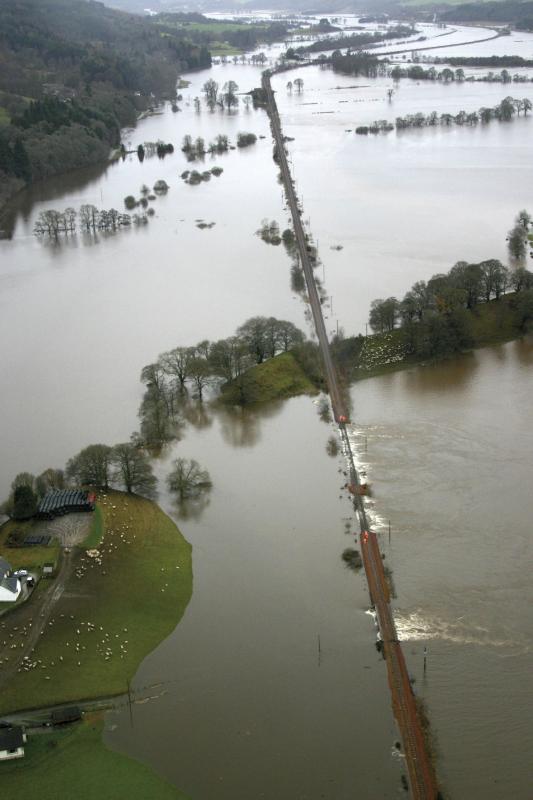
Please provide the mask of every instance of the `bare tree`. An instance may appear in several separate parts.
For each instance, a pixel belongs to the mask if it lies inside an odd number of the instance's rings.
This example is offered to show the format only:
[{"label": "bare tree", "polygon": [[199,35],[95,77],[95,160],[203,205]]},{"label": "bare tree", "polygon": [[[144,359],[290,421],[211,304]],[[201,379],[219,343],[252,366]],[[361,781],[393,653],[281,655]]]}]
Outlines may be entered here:
[{"label": "bare tree", "polygon": [[197,496],[203,492],[209,490],[212,486],[209,474],[206,470],[202,470],[197,461],[180,458],[173,461],[173,468],[167,478],[167,484],[170,491],[176,494],[181,502],[190,498]]},{"label": "bare tree", "polygon": [[159,359],[159,363],[166,374],[178,380],[180,392],[184,390],[186,381],[190,375],[190,364],[195,355],[195,348],[177,347],[172,350],[162,354]]},{"label": "bare tree", "polygon": [[212,110],[215,108],[217,101],[219,88],[219,84],[214,80],[210,77],[204,84],[202,88],[206,98],[206,102],[210,110]]},{"label": "bare tree", "polygon": [[76,484],[81,486],[86,485],[94,486],[108,489],[111,478],[112,456],[112,448],[106,445],[100,444],[95,444],[85,448],[78,454],[69,460],[66,466],[66,473],[68,478]]},{"label": "bare tree", "polygon": [[195,356],[191,361],[189,365],[189,375],[196,389],[200,402],[203,398],[203,394],[204,390],[209,384],[211,376],[211,371],[207,359],[201,357]]},{"label": "bare tree", "polygon": [[154,497],[157,483],[148,456],[137,446],[130,442],[116,445],[113,449],[112,458],[115,467],[114,480],[123,486],[128,493],[136,493],[148,497]]}]

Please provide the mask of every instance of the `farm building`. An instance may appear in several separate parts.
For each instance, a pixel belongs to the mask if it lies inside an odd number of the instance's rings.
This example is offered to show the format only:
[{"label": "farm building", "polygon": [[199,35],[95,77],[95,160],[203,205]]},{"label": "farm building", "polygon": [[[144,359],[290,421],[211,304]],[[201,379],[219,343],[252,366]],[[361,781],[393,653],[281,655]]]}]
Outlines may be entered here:
[{"label": "farm building", "polygon": [[36,517],[40,519],[52,519],[55,517],[75,512],[89,512],[94,510],[94,503],[95,499],[94,494],[79,490],[50,490],[44,496],[39,504]]},{"label": "farm building", "polygon": [[15,575],[13,575],[11,565],[4,559],[0,556],[0,602],[12,602],[16,601],[20,594],[21,590],[21,584],[19,578]]},{"label": "farm building", "polygon": [[0,761],[18,758],[24,756],[24,745],[26,741],[26,735],[20,726],[5,725],[0,727]]}]

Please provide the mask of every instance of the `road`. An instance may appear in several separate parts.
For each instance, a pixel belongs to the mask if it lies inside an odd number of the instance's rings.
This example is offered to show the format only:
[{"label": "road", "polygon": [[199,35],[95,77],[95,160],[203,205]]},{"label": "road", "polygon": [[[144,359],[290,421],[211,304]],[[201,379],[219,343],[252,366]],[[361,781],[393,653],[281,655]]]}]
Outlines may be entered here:
[{"label": "road", "polygon": [[[399,643],[390,602],[389,589],[385,574],[377,535],[370,530],[362,498],[356,494],[354,502],[360,528],[360,545],[371,598],[376,613],[386,661],[394,714],[398,724],[407,766],[412,797],[418,800],[435,800],[438,796],[434,774],[400,643]],[[301,211],[288,164],[280,120],[270,80],[273,71],[267,70],[262,75],[262,86],[266,95],[267,107],[279,165],[290,211],[304,274],[334,415],[342,439],[350,473],[350,482],[356,485],[360,483],[346,426],[348,417],[340,388],[338,376],[332,359],[319,296],[314,278],[313,269],[308,249],[309,245],[301,220]]]}]

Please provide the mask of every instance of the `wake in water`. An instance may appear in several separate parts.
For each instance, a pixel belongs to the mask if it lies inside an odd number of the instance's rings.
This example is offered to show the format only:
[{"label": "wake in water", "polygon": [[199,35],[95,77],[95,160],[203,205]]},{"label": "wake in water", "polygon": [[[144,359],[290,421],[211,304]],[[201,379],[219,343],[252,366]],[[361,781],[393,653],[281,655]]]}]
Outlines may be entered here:
[{"label": "wake in water", "polygon": [[[346,425],[346,431],[350,444],[352,452],[354,465],[362,482],[370,482],[371,466],[367,458],[367,441],[368,433],[374,431],[374,428],[362,429],[363,428],[356,429],[350,425]],[[384,531],[388,529],[388,521],[376,511],[375,504],[370,497],[362,497],[365,511],[372,530],[378,532]],[[349,471],[350,463],[346,449],[343,443],[342,448],[342,452],[346,462],[346,466]]]},{"label": "wake in water", "polygon": [[528,653],[532,649],[530,643],[525,638],[521,641],[515,638],[502,636],[502,637],[495,636],[493,631],[481,626],[470,623],[462,617],[455,620],[447,620],[433,616],[425,615],[420,609],[408,614],[396,610],[394,614],[396,627],[400,641],[440,640],[460,644],[484,646],[507,649],[506,655],[515,655]]}]

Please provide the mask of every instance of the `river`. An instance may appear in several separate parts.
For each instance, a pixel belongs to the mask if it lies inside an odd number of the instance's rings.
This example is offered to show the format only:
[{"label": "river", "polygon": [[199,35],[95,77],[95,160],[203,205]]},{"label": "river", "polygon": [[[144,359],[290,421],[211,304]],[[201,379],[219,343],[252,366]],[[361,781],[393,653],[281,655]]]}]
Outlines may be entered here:
[{"label": "river", "polygon": [[[177,522],[193,545],[194,594],[179,628],[142,664],[132,689],[161,683],[154,699],[126,714],[109,714],[107,743],[149,763],[193,798],[391,798],[399,795],[402,763],[394,753],[395,732],[384,665],[377,651],[364,576],[347,572],[339,556],[351,542],[351,506],[341,498],[342,461],[326,456],[325,444],[333,429],[319,419],[313,399],[297,398],[255,414],[211,416],[155,463],[161,479],[175,456],[194,457],[210,471],[214,486],[203,514]],[[273,315],[305,327],[303,303],[290,292],[290,262],[282,249],[265,244],[255,234],[264,218],[287,222],[265,113],[242,108],[237,114],[195,112],[192,100],[208,77],[237,81],[242,92],[260,83],[258,69],[229,63],[192,76],[177,115],[168,108],[142,121],[126,137],[132,146],[158,138],[175,143],[175,153],[162,160],[137,158],[51,181],[20,197],[11,239],[0,243],[0,324],[3,389],[1,486],[4,494],[16,472],[58,466],[88,443],[123,441],[137,427],[141,367],[172,346],[228,336],[252,314]],[[352,391],[357,451],[375,488],[374,522],[384,530],[383,545],[396,582],[398,623],[417,690],[427,702],[438,753],[438,773],[452,798],[529,799],[528,760],[531,744],[528,710],[532,624],[529,588],[531,498],[526,488],[533,461],[531,439],[532,344],[526,340],[479,352],[434,368],[420,368],[355,384]],[[289,95],[279,77],[278,102],[306,218],[318,243],[333,307],[328,317],[351,333],[363,331],[370,301],[384,293],[401,295],[413,283],[464,259],[505,258],[505,233],[518,209],[529,204],[532,173],[530,118],[474,129],[426,130],[365,139],[352,133],[358,123],[423,110],[467,110],[497,103],[507,94],[532,97],[531,85],[428,85],[402,81],[389,107],[386,97],[387,80],[363,81],[309,67],[302,71],[305,91]],[[171,185],[167,195],[155,201],[156,216],[142,229],[56,244],[38,241],[31,233],[38,211],[84,203],[121,208],[124,197],[162,177]],[[205,161],[224,167],[223,175],[195,188],[178,177],[188,165],[178,146],[186,132],[209,140],[221,132],[234,139],[241,129],[263,136],[253,147]],[[172,502],[162,489],[160,504],[172,513]],[[212,229],[197,229],[199,219],[216,223]],[[423,646],[428,647],[426,676],[423,672]]]}]

